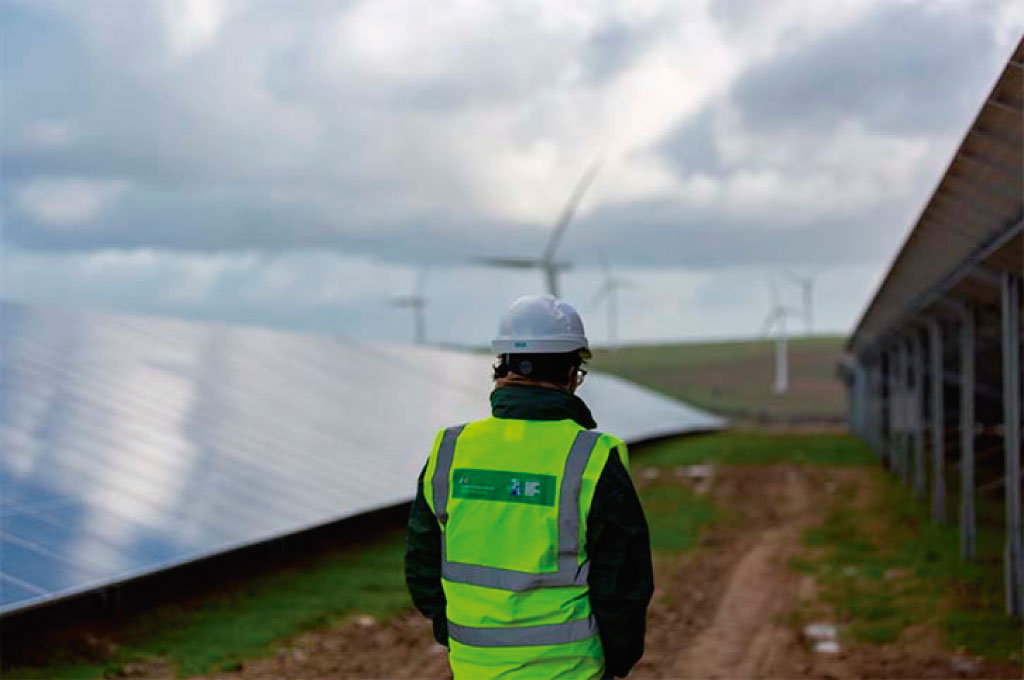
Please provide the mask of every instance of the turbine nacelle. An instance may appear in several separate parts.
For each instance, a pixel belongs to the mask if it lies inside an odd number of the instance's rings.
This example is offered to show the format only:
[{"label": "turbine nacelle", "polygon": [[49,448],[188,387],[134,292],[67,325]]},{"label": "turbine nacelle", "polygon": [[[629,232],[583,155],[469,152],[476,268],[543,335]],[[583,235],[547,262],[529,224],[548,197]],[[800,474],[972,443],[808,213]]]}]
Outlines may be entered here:
[{"label": "turbine nacelle", "polygon": [[473,260],[482,264],[498,267],[516,269],[540,269],[544,270],[551,269],[557,271],[563,271],[571,269],[573,265],[567,262],[547,262],[538,259],[520,258],[494,257],[478,257]]},{"label": "turbine nacelle", "polygon": [[403,308],[421,308],[425,306],[427,302],[425,298],[418,296],[395,296],[390,301],[390,305]]},{"label": "turbine nacelle", "polygon": [[428,269],[424,268],[418,273],[412,294],[391,297],[388,303],[392,306],[402,308],[409,308],[413,310],[414,336],[416,344],[426,344],[426,332],[425,309],[427,305],[427,299],[424,293]]},{"label": "turbine nacelle", "polygon": [[555,256],[557,248],[583,197],[604,162],[599,159],[588,168],[574,189],[554,226],[550,237],[540,257],[536,258],[480,257],[474,260],[492,266],[516,269],[540,269],[543,273],[548,293],[556,297],[560,296],[557,274],[570,268],[570,263],[556,261]]}]

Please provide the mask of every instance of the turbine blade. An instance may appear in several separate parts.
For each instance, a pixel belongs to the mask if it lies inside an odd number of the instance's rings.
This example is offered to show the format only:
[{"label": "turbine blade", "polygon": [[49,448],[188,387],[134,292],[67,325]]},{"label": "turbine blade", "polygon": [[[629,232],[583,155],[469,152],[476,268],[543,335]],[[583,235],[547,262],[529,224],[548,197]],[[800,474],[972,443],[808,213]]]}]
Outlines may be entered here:
[{"label": "turbine blade", "polygon": [[605,281],[597,290],[589,302],[587,307],[593,307],[606,297],[611,290],[612,286],[611,281]]},{"label": "turbine blade", "polygon": [[559,298],[558,273],[558,267],[550,263],[543,265],[543,269],[548,293],[554,297]]},{"label": "turbine blade", "polygon": [[523,258],[487,257],[476,257],[474,261],[496,267],[520,269],[535,269],[543,267],[544,263],[540,260]]},{"label": "turbine blade", "polygon": [[576,186],[555,225],[551,236],[546,246],[541,259],[549,262],[553,260],[557,247],[581,200],[603,164],[603,158],[599,158],[585,172]]}]

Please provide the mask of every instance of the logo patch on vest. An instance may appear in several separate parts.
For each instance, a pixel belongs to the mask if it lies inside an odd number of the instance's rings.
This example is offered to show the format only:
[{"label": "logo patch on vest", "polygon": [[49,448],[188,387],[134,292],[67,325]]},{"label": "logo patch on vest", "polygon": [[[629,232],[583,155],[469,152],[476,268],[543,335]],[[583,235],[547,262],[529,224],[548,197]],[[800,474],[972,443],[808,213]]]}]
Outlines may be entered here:
[{"label": "logo patch on vest", "polygon": [[460,468],[453,471],[452,498],[458,498],[531,504],[547,506],[554,506],[556,491],[556,477],[552,475]]}]

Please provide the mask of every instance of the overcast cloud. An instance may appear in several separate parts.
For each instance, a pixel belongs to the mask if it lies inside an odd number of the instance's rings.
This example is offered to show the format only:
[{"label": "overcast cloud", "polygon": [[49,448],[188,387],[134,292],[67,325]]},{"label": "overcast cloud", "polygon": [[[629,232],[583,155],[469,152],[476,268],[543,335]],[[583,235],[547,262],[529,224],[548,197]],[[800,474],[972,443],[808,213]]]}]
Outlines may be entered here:
[{"label": "overcast cloud", "polygon": [[430,264],[431,334],[435,340],[483,344],[500,309],[517,293],[540,291],[538,274],[493,272],[468,264],[477,255],[536,256],[573,183],[596,156],[608,160],[560,250],[578,265],[565,279],[566,296],[588,309],[594,327],[604,323],[599,307],[586,304],[599,282],[599,252],[607,251],[619,272],[640,284],[624,297],[623,337],[635,340],[751,335],[766,310],[765,276],[785,269],[822,272],[816,315],[823,330],[849,331],[1024,28],[1024,6],[1014,0],[813,2],[451,2],[284,0],[0,0],[2,41],[3,297],[20,301],[252,322],[376,339],[408,338],[408,318],[384,305],[389,296],[406,292],[419,267]]}]

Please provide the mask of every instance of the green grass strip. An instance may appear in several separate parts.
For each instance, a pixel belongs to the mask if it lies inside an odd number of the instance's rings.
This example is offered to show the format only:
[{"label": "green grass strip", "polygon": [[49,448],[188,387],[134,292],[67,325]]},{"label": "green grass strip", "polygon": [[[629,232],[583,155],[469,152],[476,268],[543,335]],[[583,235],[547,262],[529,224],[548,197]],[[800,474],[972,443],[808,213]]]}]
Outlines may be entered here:
[{"label": "green grass strip", "polygon": [[765,464],[782,463],[836,465],[870,465],[878,463],[875,454],[858,439],[848,434],[778,434],[762,432],[727,432],[679,439],[667,440],[636,448],[636,459],[646,465],[666,467],[704,463],[737,464]]},{"label": "green grass strip", "polygon": [[645,488],[640,494],[649,526],[652,551],[663,553],[676,553],[690,550],[696,545],[701,529],[719,518],[719,512],[710,501],[685,487],[666,483]]},{"label": "green grass strip", "polygon": [[393,531],[374,542],[355,550],[350,545],[295,567],[245,581],[228,592],[208,597],[196,606],[162,606],[135,619],[119,636],[118,647],[108,659],[92,661],[82,658],[83,653],[72,644],[57,650],[43,666],[4,669],[4,677],[31,678],[99,678],[118,674],[127,663],[163,658],[177,665],[179,675],[191,675],[229,668],[244,660],[264,656],[273,652],[275,643],[312,628],[329,625],[356,611],[384,619],[412,605],[405,586],[403,569],[404,533]]},{"label": "green grass strip", "polygon": [[[958,527],[930,522],[927,505],[915,502],[908,491],[879,469],[875,482],[882,491],[866,510],[853,505],[854,488],[841,488],[837,505],[829,513],[823,523],[807,532],[804,543],[818,551],[819,558],[794,561],[793,568],[814,574],[822,584],[824,595],[834,606],[853,638],[872,643],[895,642],[905,628],[915,624],[933,623],[945,631],[946,646],[997,661],[1020,664],[1022,627],[1004,614],[1002,598],[1002,529],[994,523],[979,523],[977,560],[965,563],[960,558]],[[998,515],[982,507],[978,517]]]}]

